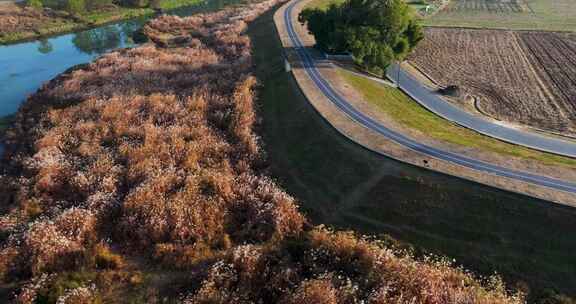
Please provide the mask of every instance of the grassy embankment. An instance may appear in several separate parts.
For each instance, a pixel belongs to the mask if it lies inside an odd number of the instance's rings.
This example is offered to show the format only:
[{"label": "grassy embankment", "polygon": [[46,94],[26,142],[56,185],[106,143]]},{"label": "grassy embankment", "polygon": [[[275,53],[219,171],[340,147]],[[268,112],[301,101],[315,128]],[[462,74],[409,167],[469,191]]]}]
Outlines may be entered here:
[{"label": "grassy embankment", "polygon": [[[150,8],[131,8],[118,6],[115,10],[87,12],[78,16],[78,18],[72,19],[56,19],[50,20],[43,24],[38,28],[34,30],[23,31],[11,33],[6,33],[0,36],[0,45],[14,43],[20,41],[40,38],[68,32],[77,31],[114,22],[152,14],[155,12]],[[170,10],[182,7],[191,6],[200,3],[200,0],[164,0],[161,4],[162,10]]]},{"label": "grassy embankment", "polygon": [[387,87],[370,80],[345,71],[340,71],[341,76],[357,90],[363,93],[365,100],[375,105],[393,119],[405,127],[417,130],[430,137],[453,144],[497,153],[509,156],[536,160],[548,165],[558,165],[570,167],[576,167],[576,160],[571,158],[558,156],[553,154],[541,152],[496,140],[465,128],[452,124],[422,107],[417,103],[398,89]]},{"label": "grassy embankment", "polygon": [[389,234],[401,241],[422,249],[456,258],[457,262],[486,275],[498,270],[510,282],[524,281],[539,292],[548,286],[576,296],[576,259],[572,254],[576,249],[576,241],[570,234],[576,227],[576,210],[551,205],[544,202],[492,189],[398,163],[366,150],[344,138],[320,117],[301,94],[291,75],[284,72],[281,57],[282,50],[271,20],[268,16],[253,24],[249,33],[253,42],[257,76],[263,84],[260,94],[261,114],[263,121],[261,133],[267,150],[271,174],[277,178],[284,188],[299,199],[301,208],[317,223],[379,235]]}]

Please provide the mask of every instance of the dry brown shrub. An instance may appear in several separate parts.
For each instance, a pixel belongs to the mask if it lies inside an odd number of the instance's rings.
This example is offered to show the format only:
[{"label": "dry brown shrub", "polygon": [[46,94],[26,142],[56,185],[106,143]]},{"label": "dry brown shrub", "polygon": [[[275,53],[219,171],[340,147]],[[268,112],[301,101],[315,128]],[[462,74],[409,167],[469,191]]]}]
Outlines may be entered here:
[{"label": "dry brown shrub", "polygon": [[335,304],[339,303],[337,297],[337,291],[329,280],[323,279],[314,279],[316,280],[303,281],[293,294],[287,295],[289,296],[280,303],[288,304]]},{"label": "dry brown shrub", "polygon": [[95,293],[95,286],[88,287],[80,287],[65,291],[67,292],[56,300],[56,304],[91,304],[95,303],[96,296]]},{"label": "dry brown shrub", "polygon": [[94,251],[94,263],[97,269],[119,269],[124,267],[126,263],[121,255],[113,252],[106,243],[100,242],[95,246]]},{"label": "dry brown shrub", "polygon": [[27,262],[27,266],[32,274],[40,274],[44,272],[62,269],[68,269],[82,262],[85,245],[90,243],[95,239],[94,229],[96,222],[96,218],[90,211],[76,208],[72,208],[65,211],[53,221],[49,220],[41,220],[34,223],[27,230],[22,237],[22,241],[20,252],[26,256]]},{"label": "dry brown shrub", "polygon": [[472,276],[446,262],[429,259],[418,261],[407,255],[400,255],[373,242],[360,238],[352,233],[344,232],[335,233],[321,228],[303,234],[301,239],[286,240],[275,246],[239,246],[222,259],[213,263],[201,277],[203,283],[195,290],[191,291],[185,299],[188,303],[226,302],[243,303],[261,302],[266,303],[456,303],[523,303],[522,296],[508,293],[497,278],[484,286]]},{"label": "dry brown shrub", "polygon": [[45,26],[51,24],[57,24],[66,21],[67,14],[62,12],[58,12],[48,9],[38,9],[30,7],[24,7],[18,3],[6,2],[0,3],[0,38],[9,37],[17,33],[30,33],[44,29]]}]

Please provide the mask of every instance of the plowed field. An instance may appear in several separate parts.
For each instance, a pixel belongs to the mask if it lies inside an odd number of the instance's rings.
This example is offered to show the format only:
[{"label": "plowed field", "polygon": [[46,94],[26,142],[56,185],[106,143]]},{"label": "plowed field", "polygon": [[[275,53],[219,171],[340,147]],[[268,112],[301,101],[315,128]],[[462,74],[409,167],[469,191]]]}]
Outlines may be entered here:
[{"label": "plowed field", "polygon": [[488,115],[501,120],[523,124],[543,129],[570,134],[576,134],[576,36],[565,34],[538,32],[524,32],[428,28],[426,32],[426,37],[409,60],[421,70],[441,85],[458,85],[468,94],[476,97],[478,108]]}]

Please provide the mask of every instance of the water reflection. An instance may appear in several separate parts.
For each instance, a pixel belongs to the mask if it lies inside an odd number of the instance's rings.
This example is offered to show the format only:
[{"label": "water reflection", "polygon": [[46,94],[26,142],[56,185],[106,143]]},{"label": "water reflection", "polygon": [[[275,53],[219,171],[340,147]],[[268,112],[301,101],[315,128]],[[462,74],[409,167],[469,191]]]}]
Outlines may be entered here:
[{"label": "water reflection", "polygon": [[119,46],[121,41],[119,32],[117,26],[109,26],[93,30],[77,33],[72,40],[73,43],[78,50],[87,54],[101,54],[110,49],[114,49]]},{"label": "water reflection", "polygon": [[47,54],[51,52],[52,52],[53,48],[52,44],[46,39],[42,39],[38,41],[38,51],[43,54]]}]

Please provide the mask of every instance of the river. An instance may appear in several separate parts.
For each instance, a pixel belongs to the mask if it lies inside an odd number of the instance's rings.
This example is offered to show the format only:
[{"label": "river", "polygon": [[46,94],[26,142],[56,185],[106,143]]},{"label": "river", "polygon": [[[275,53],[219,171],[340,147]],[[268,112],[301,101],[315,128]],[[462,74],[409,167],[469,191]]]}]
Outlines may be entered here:
[{"label": "river", "polygon": [[[34,41],[13,44],[0,47],[0,117],[8,116],[15,113],[28,96],[36,91],[43,84],[69,68],[76,65],[89,62],[106,52],[119,48],[130,47],[135,45],[131,35],[153,16],[149,15],[129,20],[102,26],[87,30]],[[204,11],[216,10],[228,5],[242,2],[238,0],[211,0],[202,2],[197,5],[173,10],[167,13],[182,16],[187,16]],[[0,143],[0,156],[4,148]]]}]

